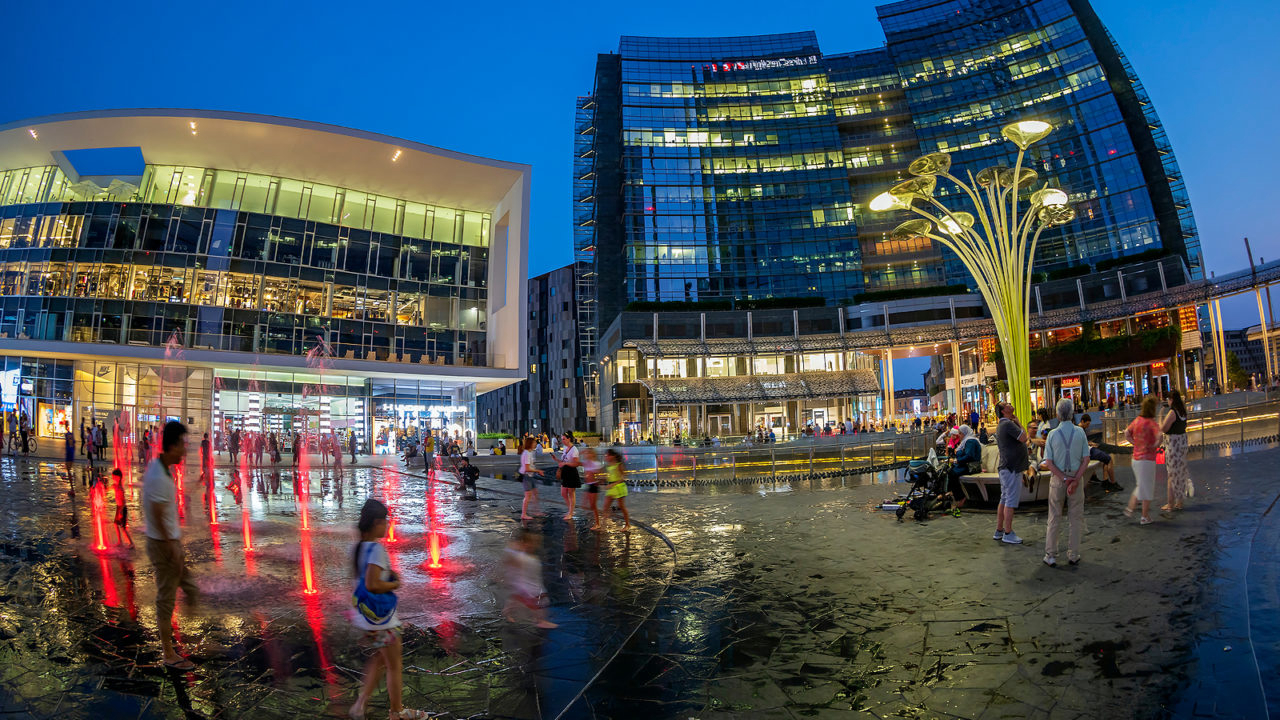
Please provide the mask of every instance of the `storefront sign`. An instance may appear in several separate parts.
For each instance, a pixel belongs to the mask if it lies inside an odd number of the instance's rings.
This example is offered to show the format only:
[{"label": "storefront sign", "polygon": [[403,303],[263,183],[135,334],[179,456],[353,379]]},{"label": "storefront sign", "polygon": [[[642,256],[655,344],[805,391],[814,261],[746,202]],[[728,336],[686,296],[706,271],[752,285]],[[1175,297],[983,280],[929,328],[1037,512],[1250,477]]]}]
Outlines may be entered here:
[{"label": "storefront sign", "polygon": [[1077,376],[1063,377],[1060,384],[1064,388],[1071,388],[1080,387],[1080,378]]},{"label": "storefront sign", "polygon": [[1151,364],[1151,369],[1152,373],[1158,375],[1163,374],[1167,374],[1166,363],[1164,362],[1155,362]]}]

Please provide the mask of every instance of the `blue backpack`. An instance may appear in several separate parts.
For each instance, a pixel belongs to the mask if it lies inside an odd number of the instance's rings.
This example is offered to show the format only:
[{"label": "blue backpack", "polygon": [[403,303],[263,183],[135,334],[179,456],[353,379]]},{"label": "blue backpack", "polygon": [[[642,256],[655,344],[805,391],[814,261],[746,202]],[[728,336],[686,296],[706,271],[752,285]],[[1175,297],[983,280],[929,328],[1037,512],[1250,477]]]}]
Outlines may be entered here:
[{"label": "blue backpack", "polygon": [[356,586],[352,596],[352,605],[363,617],[370,624],[375,626],[384,625],[389,622],[394,615],[398,602],[395,592],[375,593],[366,588],[365,578],[371,554],[377,543],[367,542],[362,559],[359,565],[360,572]]}]

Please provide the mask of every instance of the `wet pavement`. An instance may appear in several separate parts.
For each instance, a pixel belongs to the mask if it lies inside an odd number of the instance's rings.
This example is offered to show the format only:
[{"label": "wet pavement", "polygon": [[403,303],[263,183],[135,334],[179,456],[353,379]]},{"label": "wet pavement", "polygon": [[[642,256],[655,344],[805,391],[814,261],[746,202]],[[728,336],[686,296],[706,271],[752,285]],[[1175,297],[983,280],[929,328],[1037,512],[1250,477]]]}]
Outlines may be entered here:
[{"label": "wet pavement", "polygon": [[[1261,717],[1280,708],[1280,686],[1259,681],[1279,674],[1278,450],[1193,462],[1198,494],[1184,511],[1143,528],[1120,512],[1128,493],[1090,497],[1081,565],[1053,570],[1042,565],[1045,513],[1031,508],[1014,520],[1025,546],[993,543],[994,514],[978,512],[906,524],[873,508],[895,490],[895,472],[854,479],[631,492],[632,513],[655,530],[598,534],[556,519],[538,519],[554,631],[503,621],[501,551],[517,524],[520,488],[509,481],[483,479],[478,501],[463,501],[446,483],[385,467],[311,472],[308,493],[289,472],[257,474],[238,505],[226,470],[217,470],[218,525],[210,527],[200,482],[188,480],[184,541],[207,600],[195,614],[178,616],[179,637],[200,667],[188,674],[158,668],[151,570],[142,550],[93,550],[95,529],[81,486],[73,502],[51,464],[4,459],[0,469],[0,711],[36,717],[344,717],[359,682],[362,657],[347,619],[354,518],[365,496],[388,499],[396,526],[391,559],[404,578],[406,704],[458,717],[633,718],[878,717]],[[370,718],[386,711],[381,692],[370,707]],[[434,535],[442,567],[430,568]],[[558,495],[547,487],[543,501],[554,510]],[[247,516],[254,550],[245,553]]]},{"label": "wet pavement", "polygon": [[[539,519],[550,616],[560,627],[546,631],[504,621],[502,551],[518,521],[518,493],[481,489],[478,501],[461,501],[445,475],[429,485],[425,477],[369,468],[344,472],[312,471],[304,529],[302,486],[295,492],[292,474],[256,473],[238,505],[226,471],[217,471],[217,526],[211,526],[200,483],[187,479],[183,541],[204,599],[191,615],[180,596],[176,635],[199,669],[187,674],[159,667],[152,570],[143,550],[136,489],[130,506],[136,550],[116,546],[109,516],[105,520],[108,549],[96,552],[96,525],[86,503],[88,492],[77,480],[75,499],[67,497],[67,481],[50,464],[5,460],[0,465],[5,510],[0,517],[0,578],[0,711],[36,717],[249,718],[344,716],[357,690],[364,659],[348,620],[355,518],[365,497],[385,498],[392,510],[396,541],[385,543],[404,582],[398,610],[403,623],[406,704],[454,717],[556,718],[647,616],[666,586],[672,567],[672,551],[659,537],[643,532],[597,534],[559,520]],[[371,702],[370,717],[385,713],[385,693]],[[434,545],[440,567],[431,568]]]}]

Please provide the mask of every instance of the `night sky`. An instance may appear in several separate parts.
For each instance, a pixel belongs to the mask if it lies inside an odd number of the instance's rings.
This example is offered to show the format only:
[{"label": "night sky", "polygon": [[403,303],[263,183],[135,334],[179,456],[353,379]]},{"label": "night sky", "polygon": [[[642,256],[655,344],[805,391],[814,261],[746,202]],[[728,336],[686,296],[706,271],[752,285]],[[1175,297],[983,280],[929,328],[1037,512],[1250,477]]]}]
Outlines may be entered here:
[{"label": "night sky", "polygon": [[[538,274],[571,261],[570,194],[572,116],[575,97],[590,92],[596,53],[616,50],[619,35],[692,36],[744,35],[816,29],[824,52],[837,53],[880,46],[885,42],[871,2],[738,2],[573,3],[297,3],[7,3],[3,15],[8,31],[0,51],[8,84],[0,123],[67,111],[139,107],[205,108],[287,116],[357,128],[534,166],[530,274]],[[1226,2],[1093,0],[1096,9],[1132,62],[1158,109],[1186,177],[1209,269],[1222,273],[1248,266],[1241,238],[1250,236],[1256,256],[1280,258],[1272,200],[1280,158],[1280,92],[1280,2],[1261,0]],[[1226,306],[1230,328],[1258,322],[1252,298]],[[1251,191],[1267,199],[1252,203]]]}]

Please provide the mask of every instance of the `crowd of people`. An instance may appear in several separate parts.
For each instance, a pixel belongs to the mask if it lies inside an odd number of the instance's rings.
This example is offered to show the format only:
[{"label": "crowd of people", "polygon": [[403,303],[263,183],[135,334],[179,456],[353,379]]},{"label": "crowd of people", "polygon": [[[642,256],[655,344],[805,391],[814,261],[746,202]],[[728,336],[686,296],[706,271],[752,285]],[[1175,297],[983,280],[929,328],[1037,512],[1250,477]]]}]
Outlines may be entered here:
[{"label": "crowd of people", "polygon": [[[938,421],[934,428],[937,455],[951,459],[946,486],[958,509],[966,502],[960,479],[982,471],[982,448],[993,443],[997,446],[1000,493],[993,539],[1016,546],[1024,542],[1013,529],[1013,518],[1021,499],[1023,489],[1037,473],[1049,472],[1048,522],[1046,531],[1044,564],[1057,567],[1058,536],[1064,510],[1069,528],[1067,559],[1071,565],[1079,563],[1083,520],[1084,478],[1092,462],[1100,464],[1102,488],[1108,493],[1124,490],[1116,483],[1114,458],[1101,447],[1101,430],[1094,430],[1092,417],[1072,398],[1063,398],[1052,408],[1039,408],[1024,428],[1010,403],[997,403],[995,430],[989,434],[986,423],[973,412],[965,424],[953,415]],[[1142,398],[1137,415],[1123,433],[1132,446],[1135,484],[1124,512],[1129,517],[1140,511],[1139,524],[1144,526],[1155,522],[1151,514],[1158,465],[1165,466],[1167,503],[1159,509],[1169,513],[1183,510],[1185,498],[1194,491],[1187,464],[1187,410],[1180,391],[1172,390],[1164,403],[1154,394]]]}]

